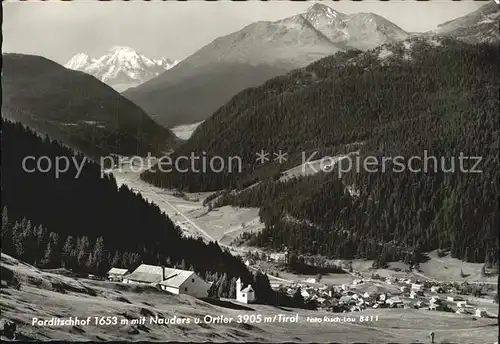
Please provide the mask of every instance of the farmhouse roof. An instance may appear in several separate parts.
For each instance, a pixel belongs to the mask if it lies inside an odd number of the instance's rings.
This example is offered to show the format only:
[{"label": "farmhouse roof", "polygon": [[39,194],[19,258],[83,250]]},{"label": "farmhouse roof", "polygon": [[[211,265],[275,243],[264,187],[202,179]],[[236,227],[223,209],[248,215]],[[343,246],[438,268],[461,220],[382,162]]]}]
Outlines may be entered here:
[{"label": "farmhouse roof", "polygon": [[[181,284],[195,272],[184,270],[176,269],[165,267],[145,264],[141,264],[137,269],[130,274],[127,278],[131,280],[148,283],[159,283],[163,285],[174,286],[178,286]],[[165,275],[165,279],[163,278]]]},{"label": "farmhouse roof", "polygon": [[167,275],[166,279],[161,282],[160,281],[160,285],[163,285],[171,287],[178,288],[188,279],[195,273],[192,271],[179,270],[175,270],[169,275]]},{"label": "farmhouse roof", "polygon": [[[142,264],[128,276],[128,279],[140,282],[151,283],[158,283],[162,281],[163,275],[162,267],[153,265]],[[164,268],[167,270],[170,268]]]},{"label": "farmhouse roof", "polygon": [[114,268],[114,267],[109,270],[108,274],[117,275],[124,275],[129,272],[128,271],[127,269]]}]

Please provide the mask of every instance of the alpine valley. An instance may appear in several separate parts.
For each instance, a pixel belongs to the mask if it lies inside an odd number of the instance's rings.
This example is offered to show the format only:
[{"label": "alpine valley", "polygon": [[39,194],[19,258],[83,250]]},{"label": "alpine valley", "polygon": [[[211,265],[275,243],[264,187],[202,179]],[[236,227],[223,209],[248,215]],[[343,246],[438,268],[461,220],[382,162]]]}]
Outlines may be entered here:
[{"label": "alpine valley", "polygon": [[[11,53],[2,54],[2,166],[0,339],[26,341],[139,341],[234,342],[493,343],[498,339],[498,300],[500,229],[499,169],[500,7],[495,3],[440,2],[434,9],[445,22],[439,25],[422,10],[431,2],[417,2],[414,14],[376,9],[395,2],[373,2],[374,13],[352,13],[359,2],[348,2],[343,13],[323,4],[300,5],[278,0],[280,14],[265,15],[275,21],[253,21],[269,10],[269,2],[241,2],[236,16],[228,16],[236,2],[211,2],[208,6],[229,6],[213,17],[197,3],[139,2],[144,12],[117,12],[110,16],[94,15],[95,3],[75,1],[62,6],[48,1],[40,5],[59,10],[35,17],[28,3],[1,4],[8,13],[3,35]],[[229,21],[243,28],[209,42],[200,36],[214,33],[207,21]],[[148,57],[134,50],[139,44],[175,57],[198,48],[180,61]],[[132,47],[115,46],[101,57],[86,54],[119,42]],[[420,32],[407,32],[378,13],[410,29],[409,19]],[[79,50],[64,66],[40,55],[64,61]],[[260,13],[240,12],[251,3]],[[132,18],[136,27],[119,25]],[[128,9],[133,3],[113,2]],[[75,41],[75,32],[82,32],[82,40]]]}]

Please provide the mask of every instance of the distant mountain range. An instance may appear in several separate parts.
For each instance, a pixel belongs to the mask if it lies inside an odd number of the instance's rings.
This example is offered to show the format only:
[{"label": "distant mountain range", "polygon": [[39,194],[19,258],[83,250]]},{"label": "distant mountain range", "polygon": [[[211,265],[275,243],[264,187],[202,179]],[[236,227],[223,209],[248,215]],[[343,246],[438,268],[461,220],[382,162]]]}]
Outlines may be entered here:
[{"label": "distant mountain range", "polygon": [[66,68],[84,72],[93,76],[120,92],[143,83],[173,67],[179,62],[168,59],[153,59],[138,53],[130,47],[116,46],[109,50],[107,54],[97,58],[92,58],[84,53],[79,53],[73,56],[65,65]]},{"label": "distant mountain range", "polygon": [[325,5],[315,4],[304,13],[274,22],[257,22],[249,25],[238,31],[216,39],[193,54],[168,71],[135,88],[127,90],[124,95],[146,110],[157,122],[167,127],[198,122],[207,118],[233,96],[244,88],[257,86],[272,77],[283,74],[295,68],[302,67],[323,57],[353,48],[367,49],[409,37],[408,33],[389,21],[373,13],[344,14],[336,11]]},{"label": "distant mountain range", "polygon": [[140,108],[107,85],[93,77],[82,72],[70,70],[50,60],[39,56],[16,54],[4,54],[2,73],[2,117],[25,124],[41,133],[48,134],[54,139],[58,140],[93,157],[111,153],[124,154],[147,154],[147,152],[160,152],[168,149],[177,139],[171,131],[157,124]]}]

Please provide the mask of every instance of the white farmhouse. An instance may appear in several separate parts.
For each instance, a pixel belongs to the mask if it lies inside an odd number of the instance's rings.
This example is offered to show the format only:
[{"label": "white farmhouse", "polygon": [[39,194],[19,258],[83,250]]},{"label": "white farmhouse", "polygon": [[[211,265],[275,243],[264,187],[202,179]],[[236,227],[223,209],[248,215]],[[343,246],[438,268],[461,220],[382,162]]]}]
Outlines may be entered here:
[{"label": "white farmhouse", "polygon": [[253,286],[249,285],[244,288],[242,288],[242,283],[240,277],[236,282],[236,299],[238,302],[247,303],[251,303],[255,301],[255,292],[252,287]]},{"label": "white farmhouse", "polygon": [[130,284],[142,284],[157,285],[163,290],[167,291],[174,294],[187,294],[196,297],[207,297],[210,284],[197,275],[195,272],[191,271],[176,269],[153,265],[141,264],[137,269],[123,279],[123,283]]},{"label": "white farmhouse", "polygon": [[193,271],[177,270],[168,275],[164,280],[159,283],[160,289],[176,294],[187,294],[196,297],[207,297],[210,284],[205,281],[195,273]]}]

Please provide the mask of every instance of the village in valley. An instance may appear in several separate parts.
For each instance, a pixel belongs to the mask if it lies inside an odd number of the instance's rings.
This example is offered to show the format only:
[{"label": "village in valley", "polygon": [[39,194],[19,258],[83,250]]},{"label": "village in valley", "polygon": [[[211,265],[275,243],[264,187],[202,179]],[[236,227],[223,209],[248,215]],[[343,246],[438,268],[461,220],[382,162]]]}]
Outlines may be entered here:
[{"label": "village in valley", "polygon": [[[389,276],[383,277],[374,272],[363,271],[363,273],[353,270],[351,261],[343,263],[341,268],[346,275],[350,277],[341,284],[335,284],[335,280],[328,279],[328,275],[339,275],[337,274],[318,274],[313,277],[307,277],[299,282],[290,284],[278,283],[273,283],[272,287],[277,290],[282,289],[289,295],[293,295],[299,291],[306,302],[314,304],[316,309],[338,313],[355,312],[370,309],[393,308],[407,309],[411,308],[429,311],[452,312],[459,314],[469,315],[473,318],[486,317],[496,317],[498,309],[498,297],[495,293],[497,285],[477,282],[440,282],[416,277],[413,272],[418,271],[418,267],[404,271],[396,267]],[[283,266],[288,263],[286,254],[269,254],[266,259],[270,266]],[[250,259],[246,261],[248,267],[254,262]]]},{"label": "village in valley", "polygon": [[[357,312],[370,309],[374,310],[386,308],[405,309],[420,309],[424,311],[451,312],[470,316],[472,319],[481,318],[496,317],[497,303],[494,294],[495,286],[487,283],[447,282],[439,282],[404,276],[412,276],[411,271],[402,271],[397,268],[392,276],[382,277],[374,272],[368,274],[353,270],[351,264],[347,263],[333,273],[319,273],[315,275],[294,275],[294,279],[280,278],[276,268],[288,266],[289,254],[281,253],[259,254],[247,252],[244,261],[249,270],[258,271],[269,275],[271,289],[295,299],[300,298],[307,309],[337,313]],[[112,268],[108,274],[108,279],[128,284],[147,284],[156,286],[162,290],[175,294],[185,294],[202,298],[209,297],[209,290],[213,282],[208,282],[192,271],[143,264],[131,272],[125,269]],[[236,283],[236,294],[234,300],[239,303],[252,303],[257,302],[254,289],[251,284],[244,285],[239,278]]]}]

